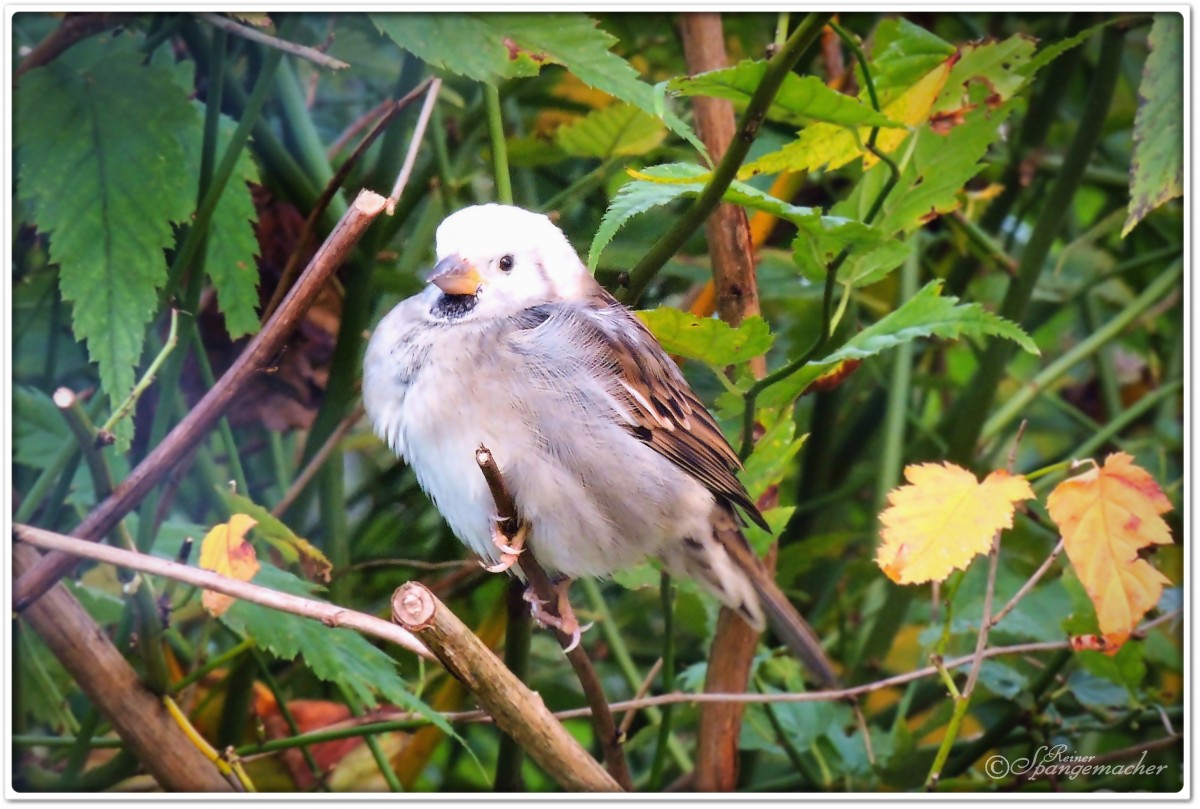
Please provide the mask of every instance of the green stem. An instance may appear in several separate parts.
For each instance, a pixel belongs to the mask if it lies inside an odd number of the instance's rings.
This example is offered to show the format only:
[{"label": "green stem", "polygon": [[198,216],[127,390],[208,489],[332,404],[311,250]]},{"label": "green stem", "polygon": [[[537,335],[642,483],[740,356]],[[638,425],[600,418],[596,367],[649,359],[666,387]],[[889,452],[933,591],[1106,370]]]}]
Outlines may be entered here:
[{"label": "green stem", "polygon": [[[257,648],[251,647],[250,651],[257,666],[261,678],[273,695],[277,707],[289,730],[293,737],[300,736],[300,729],[283,693],[271,671],[265,657]],[[324,779],[324,775],[311,750],[309,745],[301,745],[299,749],[316,782],[321,783]]]},{"label": "green stem", "polygon": [[654,276],[703,223],[720,202],[737,173],[759,131],[767,111],[780,87],[800,58],[816,40],[822,28],[832,17],[832,13],[809,13],[768,62],[762,80],[745,108],[740,123],[738,136],[734,138],[702,192],[675,222],[669,231],[660,238],[630,272],[628,286],[617,295],[624,304],[631,306],[636,303]]},{"label": "green stem", "polygon": [[555,211],[563,207],[564,203],[588,193],[603,182],[613,167],[620,160],[616,158],[608,158],[592,170],[572,182],[548,200],[537,207],[538,211]]},{"label": "green stem", "polygon": [[[896,348],[891,378],[887,393],[888,400],[884,426],[883,449],[876,489],[876,514],[883,510],[888,492],[895,488],[899,481],[903,462],[905,430],[911,392],[912,366],[915,347],[911,341]],[[901,269],[897,308],[915,294],[918,285],[921,239],[921,231],[916,231],[912,237],[912,250]]]},{"label": "green stem", "polygon": [[[741,444],[739,454],[744,462],[752,450],[756,399],[763,390],[797,372],[811,361],[828,344],[831,334],[833,299],[839,270],[849,256],[849,248],[843,248],[827,269],[823,291],[821,329],[811,346],[797,359],[774,372],[756,381],[745,393]],[[874,221],[900,178],[900,170],[894,160],[875,146],[879,127],[873,127],[864,147],[888,167],[889,177],[862,221],[869,226]],[[877,112],[881,111],[873,80],[865,54],[853,36],[835,23],[831,23],[832,28],[852,51],[859,63],[873,108]]]},{"label": "green stem", "polygon": [[[218,420],[218,433],[224,446],[228,464],[239,493],[244,496],[250,497],[250,491],[247,479],[240,457],[239,449],[227,417],[223,416]],[[193,320],[191,334],[195,357],[205,385],[210,390],[215,386],[216,382],[202,339],[197,321]]]},{"label": "green stem", "polygon": [[[1103,34],[1099,61],[1087,102],[1060,173],[1048,195],[1028,243],[1022,253],[1016,276],[1010,284],[999,312],[1001,316],[1014,322],[1021,322],[1035,285],[1054,241],[1072,207],[1071,203],[1082,180],[1083,173],[1103,130],[1118,78],[1124,32],[1111,26]],[[995,338],[990,343],[963,395],[944,421],[944,430],[949,439],[950,460],[963,464],[969,463],[984,425],[984,421],[1008,364],[1013,348],[1008,341]]]},{"label": "green stem", "polygon": [[[405,792],[403,785],[395,772],[377,738],[373,735],[366,735],[364,740],[375,761],[378,768],[391,792]],[[339,685],[339,690],[354,716],[359,717],[363,715],[365,710],[358,697],[345,686]]]},{"label": "green stem", "polygon": [[[1005,401],[1001,408],[976,431],[980,438],[986,440],[996,436],[1003,428],[1022,413],[1024,409],[1056,380],[1077,364],[1099,350],[1163,297],[1174,289],[1184,264],[1180,261],[1175,263],[1156,279],[1121,312],[1049,365]],[[963,399],[970,398],[973,392],[970,386]]]},{"label": "green stem", "polygon": [[505,204],[513,204],[512,188],[509,170],[499,90],[498,86],[488,83],[484,88],[485,106],[493,159],[496,196],[497,200]]},{"label": "green stem", "polygon": [[243,640],[237,645],[226,651],[209,659],[202,665],[195,668],[181,679],[171,685],[170,692],[176,694],[213,671],[226,665],[248,651],[254,649],[254,643],[253,639],[248,638]]}]

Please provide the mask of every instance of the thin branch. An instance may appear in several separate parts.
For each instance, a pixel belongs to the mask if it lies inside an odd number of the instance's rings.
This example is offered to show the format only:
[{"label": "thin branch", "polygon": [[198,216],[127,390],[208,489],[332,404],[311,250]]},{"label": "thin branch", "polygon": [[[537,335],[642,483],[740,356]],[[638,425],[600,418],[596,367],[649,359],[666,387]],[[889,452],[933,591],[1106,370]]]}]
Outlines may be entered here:
[{"label": "thin branch", "polygon": [[1024,597],[1050,569],[1064,549],[1064,541],[1061,537],[1058,543],[1044,562],[1021,587],[999,612],[992,617],[989,626],[994,627],[1009,613],[1013,610]]},{"label": "thin branch", "polygon": [[423,137],[437,100],[442,84],[441,79],[435,78],[428,82],[428,87],[423,105],[419,115],[410,141],[410,145],[395,184],[388,199],[388,214],[392,216],[396,204],[408,184],[414,166],[419,145],[422,141]]},{"label": "thin branch", "polygon": [[27,54],[13,72],[13,86],[24,73],[47,64],[80,41],[120,25],[136,15],[123,13],[79,13],[67,15],[55,30],[44,39]]},{"label": "thin branch", "polygon": [[[92,510],[71,535],[94,542],[105,535],[133,508],[137,505],[175,464],[203,439],[231,404],[244,385],[277,354],[324,283],[355,247],[360,237],[383,209],[386,200],[374,192],[363,190],[309,264],[296,286],[290,291],[279,309],[218,382],[168,435],[130,474],[117,490]],[[21,612],[75,566],[77,558],[56,551],[45,556],[13,584],[14,611]]]},{"label": "thin branch", "polygon": [[503,665],[496,655],[427,588],[417,582],[409,582],[396,590],[392,602],[393,620],[420,636],[443,664],[480,702],[502,730],[516,740],[542,769],[562,787],[573,791],[620,792],[620,786],[549,712],[540,696],[531,691]]},{"label": "thin branch", "polygon": [[[617,732],[616,725],[601,684],[583,646],[561,630],[556,630],[556,635],[579,680],[588,701],[594,710],[593,717],[597,736],[601,744],[608,770],[624,790],[632,790],[632,781]],[[516,532],[519,519],[514,501],[491,451],[482,444],[476,454],[476,460],[487,483],[506,535],[511,536]],[[557,610],[558,596],[547,575],[534,556],[532,548],[527,546],[517,561],[536,597],[546,604],[545,610],[552,612]]]},{"label": "thin branch", "polygon": [[301,472],[292,482],[287,490],[271,511],[273,516],[281,517],[315,476],[329,456],[349,431],[366,413],[361,401],[339,424],[309,461]]},{"label": "thin branch", "polygon": [[[296,245],[282,273],[270,300],[264,308],[262,318],[265,323],[274,313],[285,295],[292,286],[301,259],[314,237],[318,224],[325,214],[330,204],[352,169],[356,166],[365,152],[386,129],[393,118],[427,90],[430,82],[427,80],[393,103],[390,110],[380,119],[333,175],[314,204],[296,241]],[[409,146],[409,154],[414,154],[420,142],[420,138],[414,136]]]},{"label": "thin branch", "polygon": [[[642,698],[648,693],[655,679],[663,667],[664,659],[660,657],[655,662],[638,688],[633,698],[635,700]],[[633,710],[629,710],[624,713],[621,723],[618,728],[618,736],[623,739],[627,737],[637,712]]]},{"label": "thin branch", "polygon": [[317,620],[330,627],[345,627],[395,644],[422,657],[433,659],[427,648],[411,634],[384,620],[328,603],[296,596],[221,575],[215,572],[140,553],[91,542],[26,525],[13,525],[14,536],[18,541],[43,549],[90,559],[182,582],[292,614]]},{"label": "thin branch", "polygon": [[201,12],[196,15],[213,26],[236,36],[271,47],[314,63],[337,71],[351,66],[347,63],[329,56],[313,48],[301,45],[266,34],[251,27],[242,25],[231,19],[212,13]]},{"label": "thin branch", "polygon": [[360,116],[345,129],[328,148],[326,152],[327,159],[332,162],[345,146],[365,128],[387,113],[395,106],[391,98],[383,101]]}]

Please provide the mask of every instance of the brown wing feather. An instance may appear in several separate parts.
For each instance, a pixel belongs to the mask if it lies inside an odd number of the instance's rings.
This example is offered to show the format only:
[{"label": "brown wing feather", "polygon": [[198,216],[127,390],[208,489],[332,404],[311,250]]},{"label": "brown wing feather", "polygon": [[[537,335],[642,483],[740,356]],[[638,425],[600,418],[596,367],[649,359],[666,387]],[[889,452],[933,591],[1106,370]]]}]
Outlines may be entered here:
[{"label": "brown wing feather", "polygon": [[679,369],[640,320],[598,285],[585,305],[619,328],[597,327],[598,335],[608,349],[609,364],[627,393],[626,403],[637,424],[630,426],[630,432],[694,477],[716,495],[741,507],[750,519],[769,531],[768,525],[736,474],[742,464],[715,421],[687,383]]}]

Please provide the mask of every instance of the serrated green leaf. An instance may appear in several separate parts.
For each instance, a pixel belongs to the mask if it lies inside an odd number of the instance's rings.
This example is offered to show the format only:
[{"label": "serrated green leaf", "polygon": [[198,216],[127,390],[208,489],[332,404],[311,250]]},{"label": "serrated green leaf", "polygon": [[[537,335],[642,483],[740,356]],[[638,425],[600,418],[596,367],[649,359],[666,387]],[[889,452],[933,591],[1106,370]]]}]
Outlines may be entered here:
[{"label": "serrated green leaf", "polygon": [[[547,63],[560,64],[589,86],[625,101],[652,115],[658,115],[659,95],[651,85],[641,81],[637,71],[626,61],[609,50],[618,40],[582,13],[466,13],[377,13],[370,15],[376,26],[396,43],[429,64],[480,81],[495,83],[502,79],[533,76]],[[661,117],[668,127],[704,154],[706,150],[688,126],[669,111]]]},{"label": "serrated green leaf", "polygon": [[1037,72],[1067,51],[1081,44],[1111,25],[1125,22],[1126,18],[1121,16],[1116,16],[1088,28],[1071,37],[1050,44],[1038,50],[1034,58],[1020,69],[1021,74],[1026,77],[1027,82],[1033,78]]},{"label": "serrated green leaf", "polygon": [[573,156],[603,159],[620,156],[635,156],[645,154],[658,146],[666,136],[666,128],[660,119],[630,104],[619,103],[595,110],[578,120],[559,128],[556,132],[556,144],[566,153]]},{"label": "serrated green leaf", "polygon": [[781,533],[791,519],[796,510],[794,506],[770,508],[761,513],[771,529],[767,531],[753,523],[749,523],[742,529],[746,540],[760,557],[765,555],[777,536]]},{"label": "serrated green leaf", "polygon": [[843,360],[864,359],[901,344],[923,337],[954,339],[965,336],[978,337],[989,335],[1011,340],[1030,353],[1041,354],[1029,336],[1016,325],[990,312],[977,303],[960,304],[955,296],[941,296],[942,281],[934,281],[925,286],[899,308],[850,338],[845,344],[821,360],[810,363],[792,375],[765,389],[757,401],[762,407],[781,407],[793,401],[819,376]]},{"label": "serrated green leaf", "polygon": [[[708,170],[695,164],[673,163],[650,167],[634,174],[637,179],[622,186],[611,202],[594,237],[589,253],[588,267],[594,269],[604,248],[624,223],[634,216],[654,207],[664,205],[683,197],[697,196],[702,192],[711,175]],[[746,183],[734,180],[724,194],[722,200],[755,210],[766,212],[791,223],[799,229],[819,233],[821,238],[841,233],[847,242],[865,237],[862,224],[842,217],[822,216],[819,209],[792,205]]]},{"label": "serrated green leaf", "polygon": [[[301,654],[309,669],[321,680],[343,685],[368,707],[375,707],[381,698],[407,710],[417,711],[449,735],[458,737],[444,718],[410,692],[397,672],[395,661],[360,635],[348,629],[327,627],[318,621],[238,600],[219,619],[236,632],[254,639],[255,643],[283,660],[292,660]],[[312,599],[312,585],[264,562],[253,580],[256,585]]]},{"label": "serrated green leaf", "polygon": [[637,315],[669,353],[701,361],[715,368],[741,363],[763,354],[770,349],[774,339],[766,322],[759,315],[748,318],[736,328],[716,318],[704,318],[670,307],[660,307],[653,310],[637,311]]},{"label": "serrated green leaf", "polygon": [[[258,170],[247,148],[243,148],[238,157],[233,174],[223,190],[212,216],[206,246],[205,269],[216,291],[218,306],[224,315],[227,330],[232,340],[257,332],[261,326],[257,312],[259,302],[258,289],[259,275],[255,258],[260,250],[254,227],[257,216],[249,184],[259,182]],[[186,155],[186,176],[198,178],[203,144],[203,129],[197,128],[181,134],[181,139]],[[236,122],[222,114],[219,125],[216,154],[223,154],[236,127]]]},{"label": "serrated green leaf", "polygon": [[[855,98],[833,90],[816,76],[800,76],[788,73],[766,114],[769,119],[800,126],[815,122],[825,122],[840,125],[858,125],[888,127],[903,127]],[[744,104],[749,101],[761,82],[767,66],[767,62],[746,60],[733,67],[673,79],[668,82],[668,89],[680,95],[719,97]]]},{"label": "serrated green leaf", "polygon": [[[49,64],[23,76],[17,86],[15,124],[21,196],[34,206],[37,228],[50,236],[50,258],[59,265],[62,295],[73,304],[73,327],[76,338],[86,341],[91,360],[98,365],[101,386],[115,407],[131,391],[142,350],[146,324],[157,307],[157,291],[167,277],[163,250],[174,242],[172,224],[184,220],[193,206],[194,192],[180,167],[185,156],[177,134],[199,125],[197,111],[166,70],[140,64],[142,57],[128,35],[84,41]],[[118,438],[124,446],[132,436],[132,423],[127,419],[118,426]]]},{"label": "serrated green leaf", "polygon": [[1147,59],[1138,92],[1139,102],[1134,125],[1134,144],[1131,171],[1129,214],[1122,231],[1123,238],[1151,211],[1183,193],[1183,111],[1184,107],[1182,15],[1178,12],[1156,13],[1149,37],[1150,54]]}]

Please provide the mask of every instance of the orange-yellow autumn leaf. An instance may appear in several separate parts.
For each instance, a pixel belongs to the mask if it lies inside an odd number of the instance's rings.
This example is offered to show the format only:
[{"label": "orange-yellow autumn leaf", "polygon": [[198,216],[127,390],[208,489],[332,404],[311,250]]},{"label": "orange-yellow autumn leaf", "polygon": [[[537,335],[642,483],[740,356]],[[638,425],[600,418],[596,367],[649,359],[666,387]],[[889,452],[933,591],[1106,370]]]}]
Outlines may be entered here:
[{"label": "orange-yellow autumn leaf", "polygon": [[[200,567],[226,576],[244,581],[250,581],[260,568],[254,549],[245,539],[245,534],[258,522],[249,516],[244,514],[234,514],[228,523],[219,524],[210,530],[202,542],[199,563]],[[230,596],[205,589],[202,598],[203,605],[213,616],[219,616],[231,606],[235,599]]]},{"label": "orange-yellow autumn leaf", "polygon": [[883,542],[877,552],[876,562],[890,579],[902,585],[944,580],[955,569],[964,569],[976,555],[989,551],[996,531],[1012,527],[1015,503],[1035,497],[1026,478],[997,470],[980,483],[969,471],[949,463],[940,464],[910,464],[904,471],[909,484],[889,492],[889,507],[880,514]]},{"label": "orange-yellow autumn leaf", "polygon": [[1171,509],[1170,502],[1148,472],[1135,465],[1130,455],[1120,452],[1109,455],[1104,464],[1060,483],[1050,495],[1047,502],[1049,514],[1061,531],[1066,552],[1096,610],[1100,629],[1107,641],[1119,647],[1146,612],[1156,604],[1168,579],[1137,554],[1148,545],[1172,543],[1169,528],[1159,515]]}]

